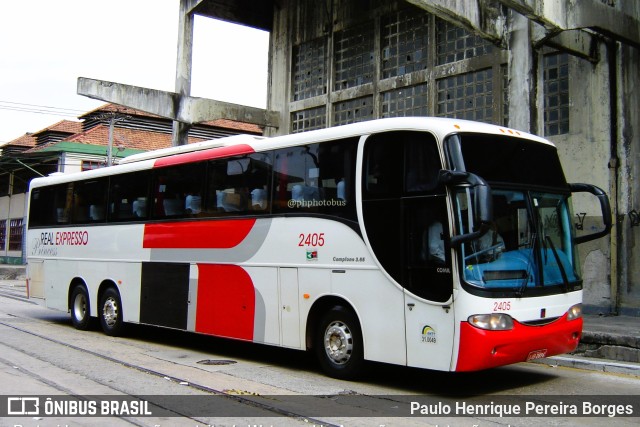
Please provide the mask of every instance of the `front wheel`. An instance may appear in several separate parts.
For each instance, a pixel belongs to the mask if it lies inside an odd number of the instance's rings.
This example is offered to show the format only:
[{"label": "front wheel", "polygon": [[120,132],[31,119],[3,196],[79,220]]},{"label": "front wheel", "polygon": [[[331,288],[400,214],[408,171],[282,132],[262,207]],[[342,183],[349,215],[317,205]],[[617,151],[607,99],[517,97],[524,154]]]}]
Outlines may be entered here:
[{"label": "front wheel", "polygon": [[86,287],[79,285],[73,289],[70,300],[71,321],[74,327],[79,330],[85,330],[89,329],[90,323],[90,308],[89,297]]},{"label": "front wheel", "polygon": [[316,335],[315,349],[320,364],[325,373],[332,377],[340,379],[353,379],[361,373],[364,363],[362,337],[361,329],[357,318],[352,311],[341,306],[336,306],[323,315],[319,323]]},{"label": "front wheel", "polygon": [[115,288],[111,287],[104,291],[100,299],[99,310],[99,317],[101,326],[105,334],[112,336],[118,336],[122,334],[123,328],[124,326],[121,301],[119,293]]}]

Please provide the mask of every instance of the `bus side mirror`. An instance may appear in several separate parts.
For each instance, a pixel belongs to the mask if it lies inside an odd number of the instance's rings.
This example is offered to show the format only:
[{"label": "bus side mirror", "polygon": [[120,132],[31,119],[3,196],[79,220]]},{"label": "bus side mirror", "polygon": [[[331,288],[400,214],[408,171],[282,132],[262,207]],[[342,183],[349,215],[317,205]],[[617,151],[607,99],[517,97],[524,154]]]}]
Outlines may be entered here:
[{"label": "bus side mirror", "polygon": [[473,232],[456,236],[452,236],[450,243],[454,247],[466,242],[479,238],[488,231],[490,224],[493,220],[493,209],[491,188],[484,179],[472,173],[448,170],[440,170],[439,175],[439,182],[448,185],[470,184],[474,195],[473,199],[474,201],[473,210],[475,221],[479,226],[477,230]]},{"label": "bus side mirror", "polygon": [[604,191],[595,185],[579,183],[568,184],[572,193],[585,192],[592,194],[598,198],[602,213],[603,222],[605,227],[603,230],[589,234],[575,237],[575,243],[578,244],[594,240],[609,234],[612,227],[612,218],[609,200],[608,197]]}]

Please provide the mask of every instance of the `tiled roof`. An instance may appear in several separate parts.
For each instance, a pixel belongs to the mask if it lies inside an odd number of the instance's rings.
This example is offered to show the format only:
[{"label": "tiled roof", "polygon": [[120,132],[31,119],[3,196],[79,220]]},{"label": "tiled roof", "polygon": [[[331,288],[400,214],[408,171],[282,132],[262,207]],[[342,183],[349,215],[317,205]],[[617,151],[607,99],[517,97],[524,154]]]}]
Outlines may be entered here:
[{"label": "tiled roof", "polygon": [[[106,146],[108,142],[108,124],[100,123],[88,130],[83,131],[83,122],[63,120],[52,125],[33,133],[28,133],[5,144],[4,147],[9,148],[14,147],[26,153],[36,152],[53,145],[61,140],[71,142]],[[143,150],[152,150],[169,147],[172,143],[172,135],[166,131],[170,129],[170,124],[165,131],[155,131],[140,129],[129,129],[116,126],[114,130],[114,147],[122,146],[130,149]],[[263,131],[261,127],[251,124],[224,119],[217,120],[200,123],[201,126],[209,126],[239,133],[249,133],[261,135]],[[86,113],[78,118],[83,121],[94,115],[104,112],[116,112],[134,116],[151,117],[169,121],[169,120],[146,112],[109,103]],[[188,143],[198,142],[210,138],[202,138],[189,136]],[[64,136],[65,132],[69,136]]]},{"label": "tiled roof", "polygon": [[[113,143],[114,148],[121,147],[139,150],[153,150],[170,147],[172,142],[172,135],[167,133],[163,133],[114,127]],[[109,126],[101,124],[89,130],[73,135],[64,141],[84,144],[104,146],[108,145],[109,135]],[[199,142],[205,139],[189,137],[189,143]],[[27,152],[36,152],[52,144],[47,145],[34,148]]]},{"label": "tiled roof", "polygon": [[22,136],[10,141],[3,146],[5,147],[9,146],[30,147],[34,147],[36,144],[36,138],[32,135],[35,135],[31,133],[27,133]]},{"label": "tiled roof", "polygon": [[[239,131],[249,133],[253,133],[262,135],[263,130],[260,126],[252,124],[225,119],[217,119],[217,120],[202,122],[198,124],[217,127]],[[150,117],[159,118],[163,118],[163,117],[131,108],[115,104],[109,103],[88,112],[78,118],[82,119],[88,116],[100,113],[115,112],[122,114],[129,115]]]},{"label": "tiled roof", "polygon": [[161,116],[156,115],[124,106],[111,103],[107,103],[95,109],[81,115],[78,119],[84,119],[91,115],[102,113],[107,113],[111,112],[128,115],[145,116],[149,117],[162,118]]},{"label": "tiled roof", "polygon": [[236,130],[249,133],[253,133],[262,135],[263,130],[260,126],[253,124],[241,122],[225,119],[218,119],[218,120],[203,122],[199,124],[218,127],[229,129]]},{"label": "tiled roof", "polygon": [[82,123],[77,121],[62,120],[35,133],[33,135],[37,137],[39,134],[51,131],[68,133],[72,135],[78,133],[82,131]]},{"label": "tiled roof", "polygon": [[27,133],[5,144],[4,147],[35,147],[37,144],[37,140],[38,136],[46,133],[47,132],[54,132],[67,133],[72,135],[82,131],[82,122],[63,120],[33,133]]}]

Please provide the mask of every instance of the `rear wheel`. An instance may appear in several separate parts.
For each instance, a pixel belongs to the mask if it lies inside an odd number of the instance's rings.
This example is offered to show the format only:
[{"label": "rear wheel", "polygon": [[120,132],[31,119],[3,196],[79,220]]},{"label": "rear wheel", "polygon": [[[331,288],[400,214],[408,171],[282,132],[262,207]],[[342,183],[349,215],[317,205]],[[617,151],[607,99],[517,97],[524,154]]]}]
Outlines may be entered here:
[{"label": "rear wheel", "polygon": [[90,306],[88,293],[85,287],[81,285],[77,285],[72,292],[70,302],[71,319],[74,327],[79,330],[85,330],[89,329],[90,323]]},{"label": "rear wheel", "polygon": [[111,287],[105,290],[100,299],[99,310],[99,320],[104,333],[110,336],[118,336],[122,334],[124,326],[121,301],[119,293],[115,288]]},{"label": "rear wheel", "polygon": [[318,326],[315,347],[319,363],[326,374],[332,377],[342,379],[353,379],[361,373],[364,365],[362,335],[358,319],[352,311],[341,306],[336,306],[323,315]]}]

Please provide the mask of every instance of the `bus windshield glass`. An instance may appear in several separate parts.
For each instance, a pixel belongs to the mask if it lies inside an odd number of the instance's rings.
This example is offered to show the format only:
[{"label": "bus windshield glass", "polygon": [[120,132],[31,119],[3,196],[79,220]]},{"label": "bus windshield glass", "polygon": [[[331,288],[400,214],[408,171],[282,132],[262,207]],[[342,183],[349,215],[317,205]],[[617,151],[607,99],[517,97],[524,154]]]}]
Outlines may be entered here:
[{"label": "bus windshield glass", "polygon": [[461,170],[465,170],[481,177],[492,185],[503,183],[507,185],[523,185],[539,187],[548,187],[568,192],[568,188],[556,148],[549,144],[519,138],[497,135],[466,133],[449,139],[459,141],[463,164],[455,166]]},{"label": "bus windshield glass", "polygon": [[[569,192],[555,147],[547,144],[516,138],[474,135],[460,135],[460,145],[463,165],[456,165],[485,179],[492,187],[493,219],[488,231],[481,237],[464,243],[461,247],[462,275],[465,283],[476,289],[508,292],[530,296],[581,288],[579,265],[573,239],[574,233]],[[459,188],[456,193],[456,222],[461,234],[476,231],[473,190],[469,188]]]},{"label": "bus windshield glass", "polygon": [[[530,294],[537,294],[553,286],[559,286],[567,290],[580,286],[579,266],[573,241],[572,216],[568,196],[558,194],[526,191],[504,190],[493,190],[494,220],[489,229],[482,237],[465,243],[461,248],[463,278],[467,284],[487,290],[511,290],[521,295],[531,290]],[[459,228],[464,234],[473,230],[473,197],[471,189],[465,188],[457,191],[456,218]]]}]

